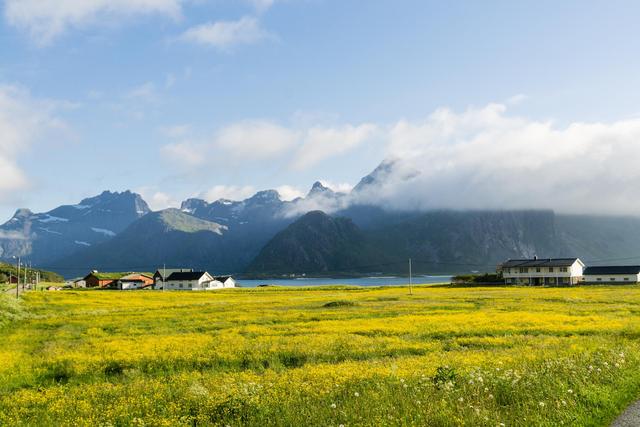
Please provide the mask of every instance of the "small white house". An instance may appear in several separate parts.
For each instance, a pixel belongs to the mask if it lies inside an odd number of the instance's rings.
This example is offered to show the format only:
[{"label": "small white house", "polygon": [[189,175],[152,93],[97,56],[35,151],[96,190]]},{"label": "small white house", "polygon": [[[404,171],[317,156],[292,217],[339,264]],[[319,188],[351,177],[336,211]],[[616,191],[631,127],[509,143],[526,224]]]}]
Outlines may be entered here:
[{"label": "small white house", "polygon": [[223,288],[233,288],[237,287],[236,281],[230,276],[217,276],[216,275],[215,280],[221,283]]},{"label": "small white house", "polygon": [[552,285],[574,285],[579,284],[582,280],[585,264],[578,258],[555,258],[539,259],[536,256],[532,259],[510,259],[499,266],[506,284],[529,285],[533,286]]},{"label": "small white house", "polygon": [[583,281],[584,283],[593,284],[603,283],[612,284],[636,284],[640,282],[640,266],[594,266],[592,267],[588,267],[584,270]]},{"label": "small white house", "polygon": [[167,277],[164,283],[164,289],[169,290],[201,290],[210,288],[211,283],[215,281],[214,277],[207,272],[196,272],[192,271],[190,272],[175,272]]}]

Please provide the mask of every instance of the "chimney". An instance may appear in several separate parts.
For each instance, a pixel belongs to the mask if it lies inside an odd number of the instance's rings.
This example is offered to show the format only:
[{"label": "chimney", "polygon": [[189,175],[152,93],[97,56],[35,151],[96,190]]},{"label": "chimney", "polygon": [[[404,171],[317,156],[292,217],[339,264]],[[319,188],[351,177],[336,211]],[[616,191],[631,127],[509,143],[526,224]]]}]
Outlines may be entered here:
[{"label": "chimney", "polygon": [[537,260],[538,259],[536,254],[535,256],[534,254],[533,259],[533,260]]}]

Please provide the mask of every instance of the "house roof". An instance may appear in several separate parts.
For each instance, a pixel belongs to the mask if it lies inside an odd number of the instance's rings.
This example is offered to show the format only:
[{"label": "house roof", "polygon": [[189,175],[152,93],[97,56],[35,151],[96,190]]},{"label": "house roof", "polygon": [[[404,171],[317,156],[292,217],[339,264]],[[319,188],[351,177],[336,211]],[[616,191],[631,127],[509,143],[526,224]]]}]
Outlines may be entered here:
[{"label": "house roof", "polygon": [[568,267],[572,265],[577,261],[584,265],[578,258],[546,258],[544,259],[512,259],[508,260],[502,264],[502,268],[525,267]]},{"label": "house roof", "polygon": [[636,274],[640,274],[640,266],[594,266],[592,267],[588,267],[584,270],[583,275],[601,275],[624,274],[629,274],[631,275]]},{"label": "house roof", "polygon": [[119,278],[119,280],[141,280],[137,277],[142,276],[152,280],[153,276],[148,273],[131,273]]},{"label": "house roof", "polygon": [[214,279],[216,280],[224,283],[226,281],[233,276],[215,276]]},{"label": "house roof", "polygon": [[183,280],[187,281],[194,280],[199,280],[203,275],[207,274],[206,272],[182,271],[173,272],[173,273],[167,277],[167,281],[178,281]]},{"label": "house roof", "polygon": [[129,274],[130,273],[118,272],[93,272],[84,277],[85,280],[90,277],[93,276],[97,278],[99,280],[117,280]]},{"label": "house roof", "polygon": [[163,268],[156,270],[155,274],[152,276],[159,276],[164,279],[164,274],[166,274],[167,279],[172,274],[178,272],[193,272],[193,269],[182,268],[178,269],[161,269]]}]

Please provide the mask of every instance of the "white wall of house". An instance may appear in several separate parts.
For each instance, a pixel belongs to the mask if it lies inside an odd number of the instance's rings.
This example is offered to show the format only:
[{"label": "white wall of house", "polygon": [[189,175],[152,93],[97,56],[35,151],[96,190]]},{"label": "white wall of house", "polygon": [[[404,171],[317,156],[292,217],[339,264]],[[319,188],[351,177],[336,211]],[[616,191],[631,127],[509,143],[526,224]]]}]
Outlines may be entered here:
[{"label": "white wall of house", "polygon": [[608,274],[606,275],[587,275],[583,276],[583,281],[589,283],[596,283],[600,282],[605,283],[636,283],[640,282],[640,274]]},{"label": "white wall of house", "polygon": [[538,267],[511,267],[502,269],[503,277],[507,283],[524,283],[535,282],[535,279],[551,281],[554,284],[566,284],[570,282],[575,284],[582,279],[584,266],[578,259],[571,266],[557,267],[548,267],[544,266]]},{"label": "white wall of house", "polygon": [[144,283],[137,281],[122,281],[118,284],[120,284],[120,288],[123,290],[140,289],[144,284]]},{"label": "white wall of house", "polygon": [[[205,273],[197,280],[166,280],[166,290],[201,290],[207,288],[207,283],[214,281],[213,277],[209,273]],[[159,283],[163,283],[164,282],[159,281]]]},{"label": "white wall of house", "polygon": [[225,281],[223,283],[223,287],[226,288],[232,288],[236,287],[236,281],[231,277],[230,277]]}]

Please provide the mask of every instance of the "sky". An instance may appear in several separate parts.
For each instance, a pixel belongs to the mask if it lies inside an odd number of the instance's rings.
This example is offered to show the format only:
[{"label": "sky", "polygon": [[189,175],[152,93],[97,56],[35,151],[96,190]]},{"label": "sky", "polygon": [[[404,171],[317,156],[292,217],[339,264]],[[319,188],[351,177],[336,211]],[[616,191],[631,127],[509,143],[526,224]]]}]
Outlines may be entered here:
[{"label": "sky", "polygon": [[[374,197],[393,206],[472,208],[552,208],[560,211],[635,214],[640,211],[635,191],[640,185],[640,26],[640,3],[629,1],[463,1],[453,2],[418,0],[0,0],[0,221],[8,219],[19,206],[42,212],[107,190],[140,192],[154,210],[178,205],[187,197],[243,199],[262,189],[277,189],[285,200],[305,194],[316,179],[337,190],[347,191],[386,158],[402,159],[401,171]],[[417,171],[416,180],[404,181],[407,171]]]}]

